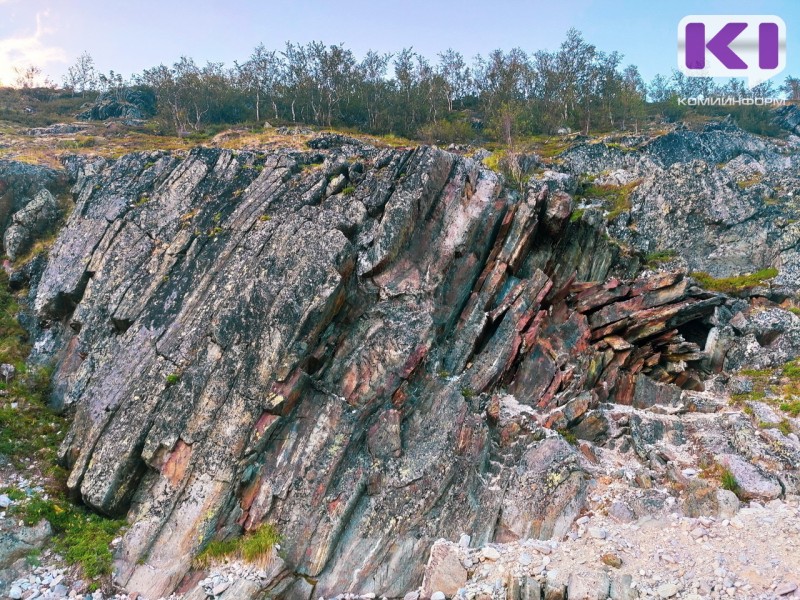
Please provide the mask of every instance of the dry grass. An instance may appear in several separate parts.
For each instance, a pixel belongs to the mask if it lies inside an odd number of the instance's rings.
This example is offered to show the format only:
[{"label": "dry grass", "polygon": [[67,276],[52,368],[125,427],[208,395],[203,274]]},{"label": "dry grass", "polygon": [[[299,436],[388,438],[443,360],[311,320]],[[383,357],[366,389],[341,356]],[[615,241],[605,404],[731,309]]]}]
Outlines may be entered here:
[{"label": "dry grass", "polygon": [[66,155],[83,154],[115,159],[130,153],[156,150],[171,151],[187,151],[197,146],[221,148],[232,150],[290,150],[301,151],[307,149],[306,143],[320,133],[338,133],[354,137],[377,147],[405,148],[419,145],[415,141],[392,135],[376,136],[347,131],[324,129],[307,134],[291,134],[279,133],[277,128],[270,128],[260,131],[237,128],[229,129],[207,138],[202,136],[186,137],[153,134],[141,129],[126,128],[117,124],[112,132],[107,131],[106,125],[92,123],[80,133],[60,136],[31,136],[23,134],[24,128],[9,122],[0,122],[0,132],[3,136],[0,146],[0,158],[57,168],[61,168],[61,159]]}]

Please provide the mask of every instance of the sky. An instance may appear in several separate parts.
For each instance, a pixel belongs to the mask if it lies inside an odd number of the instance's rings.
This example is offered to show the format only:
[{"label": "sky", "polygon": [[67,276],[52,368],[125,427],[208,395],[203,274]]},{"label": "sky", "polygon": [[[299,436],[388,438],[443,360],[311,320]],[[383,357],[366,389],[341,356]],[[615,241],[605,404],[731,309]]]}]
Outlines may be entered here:
[{"label": "sky", "polygon": [[647,81],[658,73],[668,74],[676,65],[676,34],[679,21],[689,14],[774,14],[784,19],[787,30],[787,68],[781,76],[800,73],[800,3],[796,0],[678,0],[650,2],[639,0],[405,0],[399,3],[376,0],[183,0],[0,0],[0,84],[13,84],[15,67],[39,66],[57,83],[82,52],[89,52],[101,72],[115,71],[127,76],[161,63],[170,64],[185,54],[200,63],[215,61],[232,65],[234,60],[244,61],[260,41],[271,49],[281,49],[286,41],[342,43],[360,57],[369,49],[392,53],[408,46],[431,59],[450,46],[468,58],[499,48],[508,50],[517,46],[527,51],[557,49],[569,27],[575,27],[600,50],[623,52],[625,63],[636,64]]}]

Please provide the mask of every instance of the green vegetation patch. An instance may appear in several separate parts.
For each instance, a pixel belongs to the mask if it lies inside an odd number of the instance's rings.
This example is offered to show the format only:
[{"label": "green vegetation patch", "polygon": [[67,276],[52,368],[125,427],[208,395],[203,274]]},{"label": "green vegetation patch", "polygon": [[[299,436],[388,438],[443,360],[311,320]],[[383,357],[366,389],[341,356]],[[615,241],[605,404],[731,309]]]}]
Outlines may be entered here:
[{"label": "green vegetation patch", "polygon": [[[0,398],[0,453],[19,469],[26,469],[34,463],[48,478],[47,486],[54,488],[49,500],[38,495],[30,497],[22,490],[15,488],[2,489],[15,503],[10,510],[28,525],[35,525],[45,518],[54,529],[54,548],[70,564],[80,565],[87,577],[92,578],[111,573],[112,557],[109,545],[123,524],[121,520],[110,520],[71,503],[63,497],[59,481],[65,474],[56,465],[57,450],[68,428],[68,422],[64,417],[54,413],[47,407],[51,376],[50,369],[27,369],[25,361],[30,349],[26,333],[16,318],[20,308],[16,298],[9,290],[7,275],[0,270],[0,362],[15,365],[16,375],[7,381],[0,379],[0,388],[8,394]],[[33,565],[39,558],[33,554],[28,557]]]},{"label": "green vegetation patch", "polygon": [[745,179],[737,182],[737,186],[741,189],[746,189],[751,187],[761,182],[764,176],[760,173],[757,173]]},{"label": "green vegetation patch", "polygon": [[705,272],[693,272],[689,274],[697,280],[700,285],[706,289],[731,294],[741,293],[764,284],[767,281],[778,275],[778,270],[774,268],[770,267],[751,274],[722,278],[715,278]]},{"label": "green vegetation patch", "polygon": [[262,564],[268,563],[271,557],[272,550],[280,543],[281,537],[274,525],[265,523],[255,530],[235,539],[220,541],[211,541],[195,559],[195,565],[199,568],[207,568],[212,564],[227,558],[238,558],[249,563]]},{"label": "green vegetation patch", "polygon": [[607,221],[612,221],[624,212],[628,212],[631,208],[630,195],[641,182],[637,180],[621,186],[609,185],[600,185],[589,182],[576,195],[576,199],[593,199],[602,201],[608,212],[607,217]]},{"label": "green vegetation patch", "polygon": [[125,523],[123,520],[108,519],[62,499],[45,499],[39,496],[35,496],[25,503],[13,507],[13,512],[23,520],[26,525],[32,526],[45,519],[50,523],[55,533],[54,548],[71,565],[80,565],[87,577],[94,578],[111,573],[112,563],[111,543]]},{"label": "green vegetation patch", "polygon": [[738,482],[736,478],[732,472],[728,469],[723,469],[720,477],[720,481],[723,489],[730,491],[734,493],[738,496],[740,492],[740,487]]},{"label": "green vegetation patch", "polygon": [[779,408],[793,417],[798,417],[800,414],[800,401],[793,401],[789,402],[784,402],[779,405]]},{"label": "green vegetation patch", "polygon": [[46,405],[50,387],[50,373],[49,369],[28,370],[25,361],[30,349],[27,334],[16,319],[20,308],[14,295],[9,291],[7,275],[0,270],[0,363],[12,364],[16,370],[15,376],[7,381],[0,378],[0,389],[8,394],[0,399],[0,454],[8,459],[18,468],[25,468],[35,456],[51,462],[66,431],[67,424],[64,418],[52,412]]},{"label": "green vegetation patch", "polygon": [[644,257],[645,263],[649,266],[656,266],[662,263],[667,262],[674,258],[678,255],[677,251],[670,249],[666,249],[664,250],[656,251],[648,254]]}]

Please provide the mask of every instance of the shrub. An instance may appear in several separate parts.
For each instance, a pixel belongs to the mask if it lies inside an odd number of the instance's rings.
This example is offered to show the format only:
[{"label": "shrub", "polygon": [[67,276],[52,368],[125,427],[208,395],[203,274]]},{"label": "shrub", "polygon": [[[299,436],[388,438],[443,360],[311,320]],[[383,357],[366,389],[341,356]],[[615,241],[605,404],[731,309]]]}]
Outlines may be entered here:
[{"label": "shrub", "polygon": [[419,137],[427,143],[432,144],[466,143],[473,139],[475,134],[469,122],[462,120],[456,120],[450,121],[444,120],[440,120],[434,123],[429,123],[420,128],[418,133]]}]

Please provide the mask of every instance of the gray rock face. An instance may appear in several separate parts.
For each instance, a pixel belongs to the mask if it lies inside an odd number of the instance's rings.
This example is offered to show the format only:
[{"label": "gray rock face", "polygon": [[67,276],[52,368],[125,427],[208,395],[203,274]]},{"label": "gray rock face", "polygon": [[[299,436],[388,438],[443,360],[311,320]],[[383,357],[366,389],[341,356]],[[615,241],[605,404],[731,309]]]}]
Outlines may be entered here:
[{"label": "gray rock face", "polygon": [[131,120],[139,120],[144,119],[155,114],[155,98],[152,92],[146,90],[128,89],[121,93],[111,92],[100,94],[89,109],[77,115],[77,119],[88,121],[102,121],[114,118],[119,118]]},{"label": "gray rock face", "polygon": [[432,546],[422,585],[422,597],[430,597],[437,592],[441,593],[448,597],[454,596],[460,588],[464,587],[467,581],[467,572],[462,564],[462,560],[458,553],[457,548],[449,544],[437,542]]},{"label": "gray rock face", "polygon": [[[576,146],[563,154],[564,169],[575,176],[598,176],[594,184],[630,185],[629,207],[610,227],[611,234],[643,253],[672,250],[684,259],[690,271],[705,271],[718,278],[749,273],[772,266],[781,272],[772,285],[778,293],[795,293],[800,287],[800,258],[796,249],[800,236],[796,198],[800,188],[800,155],[781,143],[744,132],[731,123],[711,124],[703,131],[677,130],[627,149],[595,143]],[[590,194],[586,202],[594,202]]]},{"label": "gray rock face", "polygon": [[30,277],[32,362],[55,362],[53,406],[75,412],[74,423],[60,450],[71,492],[98,512],[126,516],[131,523],[116,554],[115,582],[147,597],[167,596],[192,569],[192,558],[207,543],[272,523],[283,537],[280,561],[269,581],[247,595],[285,590],[301,577],[316,580],[315,596],[347,592],[398,597],[422,583],[427,555],[435,540],[468,534],[476,548],[491,542],[564,535],[587,497],[588,477],[577,450],[545,428],[571,427],[592,439],[626,435],[638,456],[659,467],[661,442],[683,443],[684,429],[671,415],[608,419],[600,404],[676,407],[678,390],[700,390],[705,354],[698,343],[683,337],[706,324],[728,300],[690,285],[680,272],[633,280],[639,263],[605,235],[600,211],[589,208],[580,219],[569,219],[570,197],[539,182],[524,194],[505,188],[497,175],[475,162],[434,148],[379,150],[349,138],[315,140],[311,151],[270,154],[209,149],[131,154],[115,161],[66,159],[77,204],[45,261]]},{"label": "gray rock face", "polygon": [[587,478],[585,472],[580,468],[577,453],[562,438],[549,438],[541,442],[525,454],[520,470],[524,470],[517,481],[513,482],[502,506],[497,536],[500,541],[533,538],[545,539],[562,537],[566,532],[583,505],[587,491]]},{"label": "gray rock face", "polygon": [[23,209],[28,202],[44,190],[56,192],[62,189],[66,184],[67,177],[64,172],[58,171],[48,167],[9,160],[0,160],[0,234],[4,234],[13,214]]},{"label": "gray rock face", "polygon": [[25,556],[33,550],[42,547],[46,541],[52,534],[52,529],[49,523],[44,520],[32,527],[20,527],[11,520],[3,519],[0,523],[0,570],[11,566],[16,560]]},{"label": "gray rock face", "polygon": [[7,229],[3,238],[3,243],[6,254],[14,261],[30,249],[35,239],[54,227],[60,216],[60,212],[56,200],[47,189],[43,189],[29,202],[20,210],[13,215],[11,224]]}]

